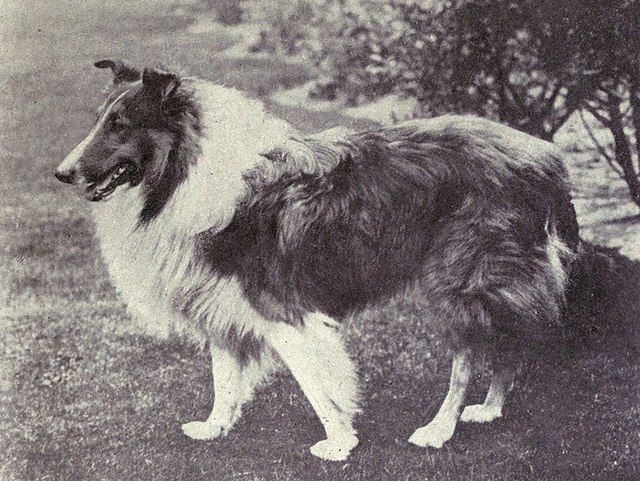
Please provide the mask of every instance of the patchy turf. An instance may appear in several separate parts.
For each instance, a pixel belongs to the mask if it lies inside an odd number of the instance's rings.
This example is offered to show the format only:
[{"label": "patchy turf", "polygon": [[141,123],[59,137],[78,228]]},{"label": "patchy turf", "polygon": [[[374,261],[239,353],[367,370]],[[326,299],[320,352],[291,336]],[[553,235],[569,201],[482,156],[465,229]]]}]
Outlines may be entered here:
[{"label": "patchy turf", "polygon": [[[322,436],[321,426],[289,375],[280,375],[251,402],[238,426],[225,440],[194,442],[181,435],[180,423],[205,417],[212,401],[207,357],[183,341],[157,341],[137,334],[110,286],[97,251],[85,204],[51,176],[54,167],[88,130],[97,94],[107,79],[90,65],[102,56],[119,56],[145,63],[157,61],[261,95],[308,80],[308,69],[273,58],[232,58],[217,54],[238,40],[227,30],[193,34],[186,27],[191,20],[165,9],[166,2],[109,0],[93,7],[83,3],[71,12],[66,2],[24,3],[10,14],[20,21],[1,34],[10,58],[2,67],[2,89],[8,100],[0,120],[0,152],[3,168],[0,184],[0,386],[0,479],[5,480],[369,480],[441,480],[538,479],[629,480],[640,477],[640,371],[638,360],[640,269],[632,262],[621,257],[607,286],[608,298],[577,304],[571,317],[597,336],[580,337],[540,352],[519,379],[503,419],[489,426],[461,426],[453,440],[440,451],[416,449],[405,442],[410,433],[434,414],[445,393],[449,365],[429,332],[421,302],[411,298],[362,315],[347,328],[350,348],[359,361],[365,392],[365,410],[358,420],[363,441],[347,463],[326,463],[313,458],[306,449]],[[307,131],[349,122],[341,116],[273,105],[269,107]],[[479,376],[469,400],[480,399],[487,380]]]}]

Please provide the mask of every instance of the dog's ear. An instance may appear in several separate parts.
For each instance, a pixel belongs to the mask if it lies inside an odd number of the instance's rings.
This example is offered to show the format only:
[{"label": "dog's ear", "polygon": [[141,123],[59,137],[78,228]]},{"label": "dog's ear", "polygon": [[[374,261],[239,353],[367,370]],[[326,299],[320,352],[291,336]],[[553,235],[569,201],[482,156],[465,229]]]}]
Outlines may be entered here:
[{"label": "dog's ear", "polygon": [[157,69],[147,69],[144,70],[142,78],[144,89],[155,99],[163,103],[175,92],[180,85],[180,80],[178,76],[174,74]]},{"label": "dog's ear", "polygon": [[141,76],[140,72],[136,69],[125,64],[119,60],[106,59],[95,62],[94,66],[103,69],[107,68],[111,69],[114,75],[113,81],[115,85],[124,82],[133,82],[139,80]]}]

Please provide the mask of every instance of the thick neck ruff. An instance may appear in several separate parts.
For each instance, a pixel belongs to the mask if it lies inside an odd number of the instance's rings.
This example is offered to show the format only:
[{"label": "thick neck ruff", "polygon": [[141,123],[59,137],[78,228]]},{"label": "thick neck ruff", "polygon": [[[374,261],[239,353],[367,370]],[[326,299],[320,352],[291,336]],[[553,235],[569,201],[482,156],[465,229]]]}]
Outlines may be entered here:
[{"label": "thick neck ruff", "polygon": [[[243,319],[250,324],[256,315],[234,277],[222,279],[205,266],[197,263],[196,236],[203,231],[215,232],[223,229],[231,222],[238,207],[247,195],[249,187],[242,176],[267,161],[262,154],[287,143],[295,132],[289,125],[268,115],[259,102],[248,98],[237,91],[197,80],[184,83],[193,90],[193,98],[201,110],[199,143],[191,147],[192,157],[181,157],[187,175],[178,183],[169,183],[173,189],[156,215],[146,222],[141,222],[141,215],[147,204],[149,194],[144,185],[120,187],[108,201],[92,204],[98,238],[113,282],[134,316],[142,320],[148,330],[163,335],[191,324],[189,330],[193,332],[193,323],[181,322],[185,309],[202,312],[194,332],[208,330],[203,324],[208,324],[222,331],[231,319]],[[211,291],[206,301],[196,301],[194,293]]]}]

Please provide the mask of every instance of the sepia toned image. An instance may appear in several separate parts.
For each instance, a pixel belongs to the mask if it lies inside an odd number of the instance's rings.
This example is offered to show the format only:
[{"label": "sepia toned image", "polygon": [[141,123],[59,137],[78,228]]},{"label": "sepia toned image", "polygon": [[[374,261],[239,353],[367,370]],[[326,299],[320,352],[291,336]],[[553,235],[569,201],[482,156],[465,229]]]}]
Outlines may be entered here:
[{"label": "sepia toned image", "polygon": [[7,0],[0,15],[1,83],[0,138],[3,172],[0,191],[0,481],[307,480],[639,480],[640,476],[640,2],[632,0],[138,0],[68,1]]}]

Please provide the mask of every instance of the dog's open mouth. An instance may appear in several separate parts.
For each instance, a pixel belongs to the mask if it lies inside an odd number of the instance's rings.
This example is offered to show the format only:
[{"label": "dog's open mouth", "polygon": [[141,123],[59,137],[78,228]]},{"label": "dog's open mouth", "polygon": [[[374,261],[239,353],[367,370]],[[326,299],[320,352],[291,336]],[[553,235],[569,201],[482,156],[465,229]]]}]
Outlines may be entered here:
[{"label": "dog's open mouth", "polygon": [[124,161],[119,163],[107,173],[107,174],[101,181],[90,183],[86,186],[85,197],[92,202],[103,201],[108,197],[120,186],[129,182],[133,184],[137,183],[137,168],[131,161]]}]

